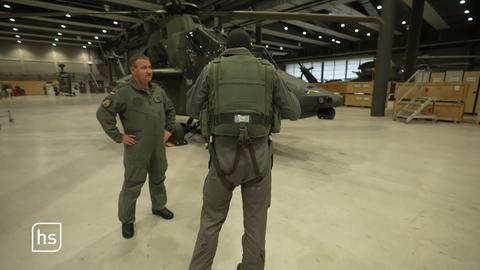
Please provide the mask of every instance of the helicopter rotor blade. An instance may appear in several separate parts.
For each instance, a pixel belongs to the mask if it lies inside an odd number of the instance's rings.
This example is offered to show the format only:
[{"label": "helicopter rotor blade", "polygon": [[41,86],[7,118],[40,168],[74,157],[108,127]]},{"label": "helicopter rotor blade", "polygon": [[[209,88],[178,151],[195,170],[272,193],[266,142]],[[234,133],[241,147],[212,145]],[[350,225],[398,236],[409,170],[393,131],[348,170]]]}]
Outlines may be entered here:
[{"label": "helicopter rotor blade", "polygon": [[162,14],[166,14],[168,11],[161,9],[157,10],[145,10],[123,11],[100,11],[78,12],[38,12],[16,13],[12,13],[0,12],[0,19],[5,18],[12,18],[33,17],[63,17],[67,15],[65,14],[69,14],[72,16],[83,16],[106,15],[139,15]]},{"label": "helicopter rotor blade", "polygon": [[272,20],[302,20],[334,22],[344,22],[348,23],[353,22],[357,22],[374,23],[382,25],[383,21],[380,17],[368,16],[333,15],[326,14],[308,13],[284,12],[258,11],[217,11],[215,12],[199,12],[200,15],[204,15],[216,17],[228,17],[238,19],[249,19]]}]

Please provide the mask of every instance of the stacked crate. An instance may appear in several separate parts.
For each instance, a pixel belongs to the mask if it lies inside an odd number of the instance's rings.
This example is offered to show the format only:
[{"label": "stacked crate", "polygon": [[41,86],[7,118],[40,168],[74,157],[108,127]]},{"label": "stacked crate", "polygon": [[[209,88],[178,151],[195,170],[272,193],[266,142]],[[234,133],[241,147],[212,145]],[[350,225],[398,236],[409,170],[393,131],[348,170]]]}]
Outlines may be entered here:
[{"label": "stacked crate", "polygon": [[479,112],[480,102],[480,95],[478,94],[479,88],[480,75],[480,71],[468,71],[464,73],[463,82],[467,84],[468,89],[467,92],[467,96],[465,102],[465,112],[468,113],[477,113]]},{"label": "stacked crate", "polygon": [[395,112],[397,112],[403,108],[408,102],[410,100],[417,97],[428,97],[435,98],[436,102],[432,105],[427,106],[424,110],[422,114],[434,114],[437,116],[437,120],[460,122],[463,120],[465,101],[467,94],[467,89],[468,85],[466,83],[448,82],[432,82],[428,83],[397,83],[396,90],[396,95]]},{"label": "stacked crate", "polygon": [[343,97],[343,105],[345,102],[345,97],[347,86],[347,82],[337,81],[339,82],[321,83],[317,83],[313,85],[315,86],[328,91],[339,94]]},{"label": "stacked crate", "polygon": [[371,107],[372,101],[373,85],[373,81],[369,81],[365,82],[348,82],[346,87],[345,104],[346,106],[363,107]]}]

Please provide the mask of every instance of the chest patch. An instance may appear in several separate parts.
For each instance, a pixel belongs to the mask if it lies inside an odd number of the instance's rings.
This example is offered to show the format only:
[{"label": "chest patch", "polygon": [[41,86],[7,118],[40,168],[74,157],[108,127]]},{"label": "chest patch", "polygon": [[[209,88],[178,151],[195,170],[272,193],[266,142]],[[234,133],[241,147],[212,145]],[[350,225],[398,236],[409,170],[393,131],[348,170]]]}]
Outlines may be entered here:
[{"label": "chest patch", "polygon": [[105,108],[107,108],[111,106],[112,102],[111,100],[107,98],[108,99],[104,99],[103,103],[102,101],[102,106]]},{"label": "chest patch", "polygon": [[153,98],[154,102],[159,103],[161,102],[161,97],[159,96],[154,96]]},{"label": "chest patch", "polygon": [[133,98],[132,102],[135,107],[140,107],[144,104],[144,100],[140,97],[137,97]]}]

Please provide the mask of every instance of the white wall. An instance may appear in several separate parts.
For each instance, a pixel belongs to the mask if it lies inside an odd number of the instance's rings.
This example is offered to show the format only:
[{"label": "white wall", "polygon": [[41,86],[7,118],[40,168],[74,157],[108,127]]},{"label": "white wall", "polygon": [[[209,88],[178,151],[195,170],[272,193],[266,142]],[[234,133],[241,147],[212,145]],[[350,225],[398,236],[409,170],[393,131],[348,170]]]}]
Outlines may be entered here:
[{"label": "white wall", "polygon": [[84,78],[90,73],[89,60],[92,64],[92,73],[99,79],[105,79],[103,61],[99,60],[99,56],[92,49],[84,49],[80,47],[62,47],[61,45],[54,47],[48,44],[31,44],[25,43],[19,44],[15,42],[3,41],[0,44],[0,79],[30,80],[33,79],[54,79],[59,71],[58,64],[62,63],[65,64],[65,72],[74,73],[76,78]]}]

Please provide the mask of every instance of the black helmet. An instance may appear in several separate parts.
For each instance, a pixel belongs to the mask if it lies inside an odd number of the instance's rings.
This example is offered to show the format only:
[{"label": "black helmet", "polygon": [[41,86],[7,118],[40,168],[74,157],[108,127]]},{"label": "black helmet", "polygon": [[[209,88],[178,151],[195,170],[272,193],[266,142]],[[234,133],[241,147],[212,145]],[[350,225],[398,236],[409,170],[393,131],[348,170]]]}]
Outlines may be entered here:
[{"label": "black helmet", "polygon": [[250,37],[248,33],[244,30],[240,28],[237,28],[233,30],[228,34],[226,45],[227,48],[235,48],[244,47],[248,49],[250,49],[251,45]]}]

